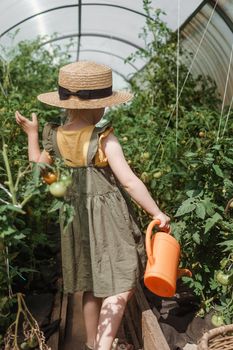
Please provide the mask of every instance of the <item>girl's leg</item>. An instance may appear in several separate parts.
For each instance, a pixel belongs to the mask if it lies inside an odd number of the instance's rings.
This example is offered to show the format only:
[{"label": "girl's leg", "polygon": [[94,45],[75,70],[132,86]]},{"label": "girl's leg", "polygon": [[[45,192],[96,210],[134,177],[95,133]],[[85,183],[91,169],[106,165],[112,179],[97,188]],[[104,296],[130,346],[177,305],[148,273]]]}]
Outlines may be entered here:
[{"label": "girl's leg", "polygon": [[95,338],[96,340],[98,324],[100,311],[102,303],[102,298],[98,298],[94,296],[92,292],[84,292],[83,295],[83,311],[84,321],[86,332],[86,343],[88,347],[93,348],[94,348]]},{"label": "girl's leg", "polygon": [[131,289],[130,291],[124,292],[117,295],[108,297],[104,299],[101,308],[98,326],[98,331],[96,341],[95,350],[110,350],[114,339],[116,335],[122,319],[127,302],[133,293]]}]

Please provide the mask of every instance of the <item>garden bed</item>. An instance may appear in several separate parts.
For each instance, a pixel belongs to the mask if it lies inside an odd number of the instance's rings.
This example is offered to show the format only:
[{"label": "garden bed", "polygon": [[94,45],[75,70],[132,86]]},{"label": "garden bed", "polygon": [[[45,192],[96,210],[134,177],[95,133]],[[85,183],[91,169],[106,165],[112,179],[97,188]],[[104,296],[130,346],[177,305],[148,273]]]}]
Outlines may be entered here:
[{"label": "garden bed", "polygon": [[185,286],[181,283],[178,283],[176,296],[169,298],[161,298],[153,294],[147,289],[143,285],[139,285],[135,294],[128,304],[123,321],[123,328],[128,339],[134,346],[136,350],[142,349],[147,350],[159,350],[196,349],[198,341],[206,331],[212,328],[211,320],[212,312],[208,313],[205,318],[196,315],[197,311],[200,307],[198,298]]},{"label": "garden bed", "polygon": [[136,350],[140,349],[149,350],[169,350],[169,347],[165,338],[162,332],[157,319],[150,307],[145,296],[141,286],[139,284],[135,294],[129,302],[127,306],[123,322],[123,327],[130,338]]}]

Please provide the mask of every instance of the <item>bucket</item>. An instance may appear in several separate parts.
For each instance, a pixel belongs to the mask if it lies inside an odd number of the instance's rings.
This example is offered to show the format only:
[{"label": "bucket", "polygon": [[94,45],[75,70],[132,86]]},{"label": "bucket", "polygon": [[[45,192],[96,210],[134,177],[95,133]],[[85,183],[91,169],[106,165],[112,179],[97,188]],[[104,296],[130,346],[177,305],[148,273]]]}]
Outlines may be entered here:
[{"label": "bucket", "polygon": [[170,297],[174,295],[176,291],[176,282],[178,278],[185,275],[191,277],[191,272],[187,269],[180,269],[178,268],[180,256],[180,246],[174,237],[170,235],[171,231],[170,228],[168,232],[168,230],[163,229],[164,231],[155,233],[152,238],[153,230],[154,226],[159,225],[161,221],[157,220],[153,220],[148,226],[146,234],[146,250],[148,259],[146,269],[144,276],[144,282],[147,288],[154,293],[162,297]]}]

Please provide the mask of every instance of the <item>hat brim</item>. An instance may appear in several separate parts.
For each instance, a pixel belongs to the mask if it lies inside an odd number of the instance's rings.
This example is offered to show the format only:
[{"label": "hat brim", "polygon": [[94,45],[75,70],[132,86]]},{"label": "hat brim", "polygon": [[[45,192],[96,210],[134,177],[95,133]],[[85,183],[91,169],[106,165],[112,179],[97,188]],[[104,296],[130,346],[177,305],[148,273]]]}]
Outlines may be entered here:
[{"label": "hat brim", "polygon": [[125,103],[129,101],[133,98],[133,94],[129,92],[125,91],[113,91],[112,95],[108,97],[97,99],[92,99],[86,100],[73,96],[66,100],[60,100],[59,95],[57,91],[51,92],[41,94],[37,96],[38,100],[46,104],[62,108],[71,109],[93,109],[98,108],[109,107],[120,104]]}]

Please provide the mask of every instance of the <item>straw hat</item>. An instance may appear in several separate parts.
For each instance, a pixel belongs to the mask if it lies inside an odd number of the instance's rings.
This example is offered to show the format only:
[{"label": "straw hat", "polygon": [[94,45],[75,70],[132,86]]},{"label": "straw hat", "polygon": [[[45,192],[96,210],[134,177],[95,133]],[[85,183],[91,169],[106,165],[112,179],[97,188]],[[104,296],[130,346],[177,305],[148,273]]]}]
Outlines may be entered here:
[{"label": "straw hat", "polygon": [[107,66],[88,61],[79,61],[67,65],[60,68],[58,82],[58,91],[50,92],[41,94],[37,97],[39,101],[53,106],[70,109],[90,109],[108,107],[124,103],[132,99],[133,95],[126,91],[112,91],[112,70]]}]

